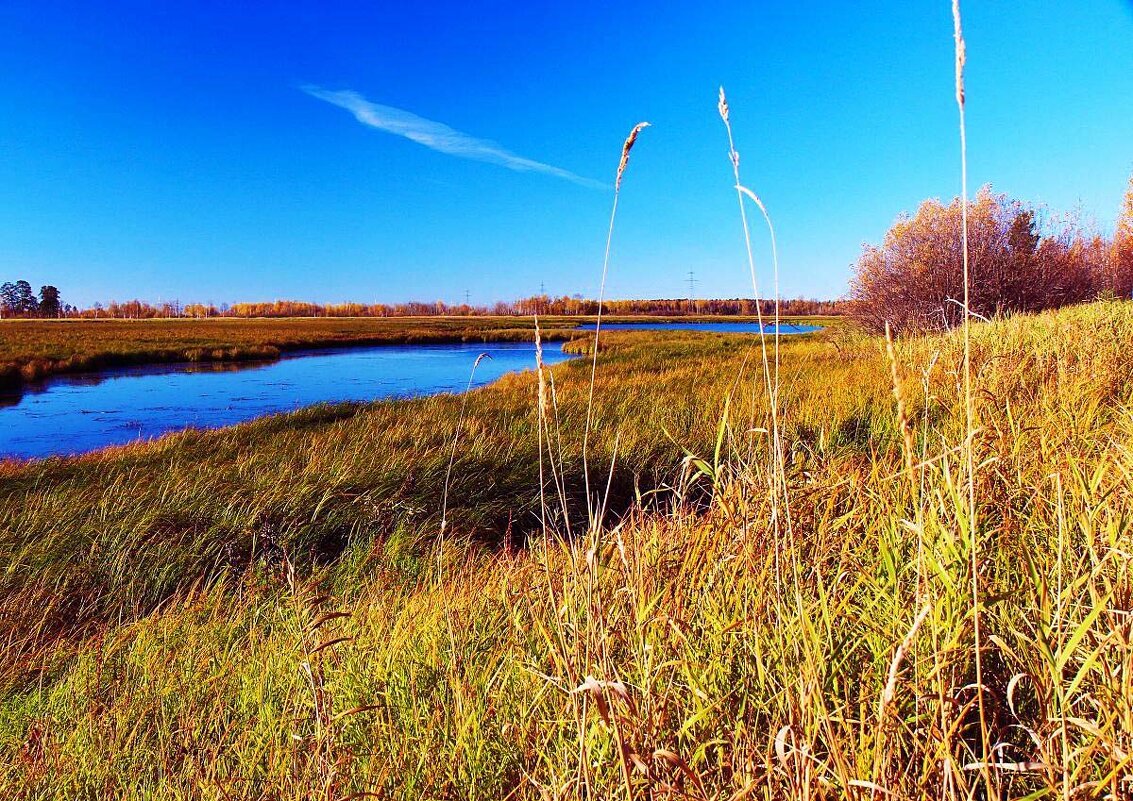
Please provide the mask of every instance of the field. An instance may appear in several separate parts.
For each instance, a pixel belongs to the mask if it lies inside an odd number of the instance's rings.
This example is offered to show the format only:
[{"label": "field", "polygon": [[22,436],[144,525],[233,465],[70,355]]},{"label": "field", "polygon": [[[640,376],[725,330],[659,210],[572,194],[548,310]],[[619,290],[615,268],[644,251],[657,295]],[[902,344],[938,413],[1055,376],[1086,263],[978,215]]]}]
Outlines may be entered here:
[{"label": "field", "polygon": [[[0,769],[0,787],[16,798],[1045,798],[1129,798],[1133,771],[1133,630],[1131,626],[1133,307],[1114,301],[973,326],[975,525],[969,518],[960,335],[886,341],[841,328],[781,341],[778,417],[771,419],[758,337],[656,332],[603,335],[585,467],[582,461],[590,360],[510,377],[469,394],[372,405],[321,407],[214,432],[192,432],[77,459],[0,465]],[[783,442],[781,466],[767,442],[777,428]]]},{"label": "field", "polygon": [[[64,320],[0,320],[0,388],[56,374],[135,364],[196,361],[255,360],[278,358],[283,352],[311,348],[363,345],[432,343],[468,341],[532,341],[535,327],[530,317],[471,316],[450,317],[236,319]],[[541,321],[545,340],[563,340],[581,336],[575,329],[582,323],[593,322],[591,317],[551,317]],[[606,317],[608,321],[642,319],[626,317]],[[818,317],[797,319],[833,321]],[[703,319],[691,315],[687,320]]]}]

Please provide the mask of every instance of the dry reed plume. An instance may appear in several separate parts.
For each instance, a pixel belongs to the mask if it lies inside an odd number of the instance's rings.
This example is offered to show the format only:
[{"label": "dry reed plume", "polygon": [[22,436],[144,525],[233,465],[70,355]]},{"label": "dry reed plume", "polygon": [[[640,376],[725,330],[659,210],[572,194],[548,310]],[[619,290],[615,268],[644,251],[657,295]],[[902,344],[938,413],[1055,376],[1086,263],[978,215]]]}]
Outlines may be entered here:
[{"label": "dry reed plume", "polygon": [[586,417],[583,432],[583,468],[587,499],[588,525],[592,527],[596,524],[595,513],[591,500],[591,488],[588,458],[588,447],[592,418],[593,396],[600,339],[602,316],[612,239],[622,181],[629,162],[630,154],[641,131],[650,126],[649,122],[640,122],[631,129],[623,144],[616,174],[615,187],[603,259],[591,364],[590,395],[588,399]]}]

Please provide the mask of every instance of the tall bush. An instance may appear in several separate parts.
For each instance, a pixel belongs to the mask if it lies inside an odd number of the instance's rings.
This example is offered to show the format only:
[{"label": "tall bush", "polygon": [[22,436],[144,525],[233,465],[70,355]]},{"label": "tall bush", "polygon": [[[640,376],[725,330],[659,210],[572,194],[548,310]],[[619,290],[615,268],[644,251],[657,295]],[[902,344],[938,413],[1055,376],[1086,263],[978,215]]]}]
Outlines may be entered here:
[{"label": "tall bush", "polygon": [[1126,298],[1133,297],[1133,176],[1131,176],[1118,219],[1111,251],[1107,287],[1116,295]]},{"label": "tall bush", "polygon": [[[1043,224],[1032,207],[985,187],[968,204],[971,312],[986,317],[1052,308],[1093,298],[1099,290],[1097,277],[1106,260],[1106,244],[1099,238],[1086,236],[1076,224]],[[887,321],[896,331],[928,331],[957,326],[963,318],[962,206],[958,197],[946,205],[935,199],[924,201],[913,217],[901,216],[878,247],[867,245],[858,261],[851,285],[854,314],[868,330],[882,331]]]}]

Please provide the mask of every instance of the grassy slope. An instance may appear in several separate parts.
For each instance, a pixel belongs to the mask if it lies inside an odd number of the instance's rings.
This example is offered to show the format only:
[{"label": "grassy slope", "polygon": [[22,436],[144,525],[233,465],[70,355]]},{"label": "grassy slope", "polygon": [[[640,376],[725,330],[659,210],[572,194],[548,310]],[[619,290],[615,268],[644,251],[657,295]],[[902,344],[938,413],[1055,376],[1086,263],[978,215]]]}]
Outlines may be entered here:
[{"label": "grassy slope", "polygon": [[[1129,583],[1133,309],[1112,303],[982,326],[975,331],[979,394],[979,540],[965,537],[957,342],[944,338],[902,344],[902,374],[922,468],[905,476],[884,347],[878,341],[831,334],[785,341],[783,363],[790,516],[774,527],[760,432],[766,424],[758,358],[746,337],[616,335],[598,365],[595,462],[607,463],[616,440],[621,487],[670,481],[664,511],[632,512],[623,524],[561,542],[540,532],[535,377],[518,375],[470,395],[453,468],[449,543],[437,547],[439,496],[461,402],[453,396],[357,408],[327,408],[74,460],[0,468],[0,630],[8,644],[0,718],[0,781],[32,797],[339,798],[365,791],[406,798],[622,797],[677,788],[693,797],[867,797],[872,782],[900,797],[961,797],[985,776],[971,766],[980,739],[973,710],[969,554],[976,545],[984,610],[986,707],[1000,763],[1032,763],[1023,770],[989,769],[986,780],[1008,793],[1120,790],[1133,746],[1133,668]],[[588,364],[555,367],[563,472],[577,513],[580,432]],[[532,531],[527,550],[486,550],[465,543],[472,535],[501,535]],[[701,467],[678,468],[682,450],[668,438],[707,457]]]}]

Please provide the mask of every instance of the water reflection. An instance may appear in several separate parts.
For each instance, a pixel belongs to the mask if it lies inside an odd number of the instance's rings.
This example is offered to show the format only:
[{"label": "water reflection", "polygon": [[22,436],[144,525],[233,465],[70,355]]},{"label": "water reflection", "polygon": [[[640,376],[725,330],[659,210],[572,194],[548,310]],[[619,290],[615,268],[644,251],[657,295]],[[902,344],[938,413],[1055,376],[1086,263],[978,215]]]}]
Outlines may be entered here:
[{"label": "water reflection", "polygon": [[0,408],[18,405],[25,396],[39,394],[61,386],[90,387],[97,386],[109,380],[127,376],[211,373],[226,373],[259,368],[275,363],[275,359],[261,360],[192,362],[118,367],[92,372],[64,374],[28,382],[16,387],[0,387]]}]

